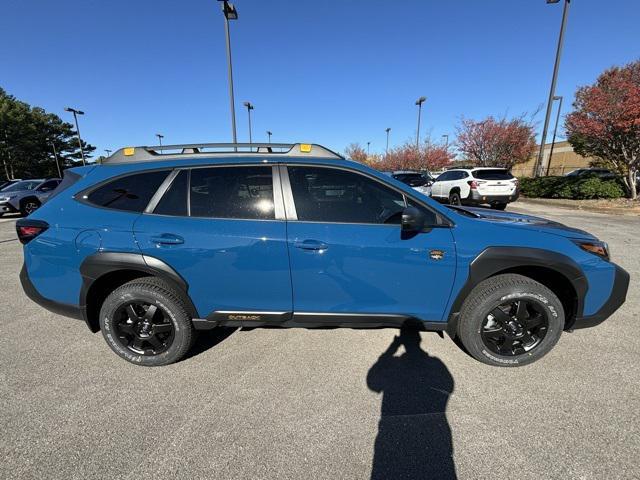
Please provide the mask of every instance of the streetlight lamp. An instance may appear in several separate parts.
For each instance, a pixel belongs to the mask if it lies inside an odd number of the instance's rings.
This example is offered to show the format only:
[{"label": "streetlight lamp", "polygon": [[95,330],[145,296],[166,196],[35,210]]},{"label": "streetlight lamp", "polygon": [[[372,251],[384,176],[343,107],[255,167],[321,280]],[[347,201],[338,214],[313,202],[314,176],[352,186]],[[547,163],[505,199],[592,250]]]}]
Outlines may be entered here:
[{"label": "streetlight lamp", "polygon": [[162,140],[164,137],[165,136],[159,133],[156,133],[155,135],[158,139],[160,148],[162,145]]},{"label": "streetlight lamp", "polygon": [[73,113],[77,134],[79,144],[81,152],[81,155],[83,166],[86,164],[85,160],[85,156],[82,143],[79,127],[77,117],[77,115],[84,115],[84,112],[70,107],[67,107],[63,110]]},{"label": "streetlight lamp", "polygon": [[112,150],[108,149],[104,149],[104,150],[107,155],[108,158],[111,154]]},{"label": "streetlight lamp", "polygon": [[551,164],[552,158],[556,137],[558,125],[562,107],[563,100],[563,96],[554,96],[553,99],[555,101],[559,101],[557,113],[554,130],[553,134],[551,147],[549,156],[546,171],[546,175],[548,177]]},{"label": "streetlight lamp", "polygon": [[422,96],[414,103],[418,106],[418,113],[417,128],[416,145],[416,149],[419,150],[420,127],[421,116],[421,112],[422,104],[426,101],[426,97]]},{"label": "streetlight lamp", "polygon": [[247,109],[248,113],[249,131],[249,144],[252,144],[252,134],[251,115],[251,110],[255,109],[254,108],[254,104],[253,106],[249,101],[247,101],[243,102],[243,104]]},{"label": "streetlight lamp", "polygon": [[228,75],[230,100],[231,120],[232,127],[233,143],[237,143],[235,112],[234,92],[233,85],[232,58],[230,37],[229,20],[238,20],[238,14],[236,9],[233,4],[230,3],[226,0],[218,0],[222,2],[222,11],[225,18],[225,30],[226,46],[228,65]]},{"label": "streetlight lamp", "polygon": [[385,129],[386,135],[386,146],[385,155],[388,155],[389,141],[389,134],[391,130],[391,128],[389,127]]},{"label": "streetlight lamp", "polygon": [[448,134],[444,134],[443,133],[442,138],[445,138],[445,149],[448,149],[449,137],[449,135]]},{"label": "streetlight lamp", "polygon": [[266,132],[268,136],[268,143],[271,143],[271,139],[272,133],[271,131],[266,131]]},{"label": "streetlight lamp", "polygon": [[[544,125],[541,140],[540,147],[536,164],[536,168],[534,174],[537,177],[541,175],[543,167],[543,158],[546,139],[555,91],[563,45],[565,31],[570,3],[571,0],[564,0],[564,6],[561,27],[558,42],[554,67],[552,79],[547,106]],[[552,4],[559,3],[560,0],[546,0],[547,4]]]}]

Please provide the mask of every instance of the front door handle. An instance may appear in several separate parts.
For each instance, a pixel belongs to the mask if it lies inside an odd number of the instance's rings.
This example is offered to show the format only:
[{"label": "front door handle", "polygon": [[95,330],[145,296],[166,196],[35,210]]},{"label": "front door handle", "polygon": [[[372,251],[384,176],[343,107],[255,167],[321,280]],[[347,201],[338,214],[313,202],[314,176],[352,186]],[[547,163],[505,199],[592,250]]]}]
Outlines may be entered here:
[{"label": "front door handle", "polygon": [[184,243],[184,238],[178,235],[167,233],[163,233],[163,234],[151,237],[151,242],[161,245],[176,245]]},{"label": "front door handle", "polygon": [[323,250],[323,251],[328,249],[328,245],[325,243],[317,240],[307,239],[308,240],[298,241],[294,242],[294,246],[301,249],[305,250],[309,250],[318,251]]}]

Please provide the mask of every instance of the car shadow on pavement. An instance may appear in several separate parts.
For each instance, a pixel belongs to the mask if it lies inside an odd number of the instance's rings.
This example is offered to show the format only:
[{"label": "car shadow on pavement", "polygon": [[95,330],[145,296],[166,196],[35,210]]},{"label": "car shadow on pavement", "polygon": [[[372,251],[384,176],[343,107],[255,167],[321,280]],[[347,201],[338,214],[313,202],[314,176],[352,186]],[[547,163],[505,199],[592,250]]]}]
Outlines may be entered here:
[{"label": "car shadow on pavement", "polygon": [[[456,479],[451,431],[445,414],[448,400],[454,389],[454,381],[444,363],[437,358],[430,356],[420,348],[421,338],[418,330],[407,327],[403,327],[387,349],[370,369],[367,376],[367,385],[372,391],[383,394],[378,433],[375,443],[371,479],[401,478],[406,479]],[[402,345],[405,353],[395,356]]]},{"label": "car shadow on pavement", "polygon": [[229,337],[238,330],[238,328],[232,327],[219,327],[209,330],[202,330],[197,333],[196,339],[192,346],[184,357],[179,361],[184,361],[200,354],[219,344]]}]

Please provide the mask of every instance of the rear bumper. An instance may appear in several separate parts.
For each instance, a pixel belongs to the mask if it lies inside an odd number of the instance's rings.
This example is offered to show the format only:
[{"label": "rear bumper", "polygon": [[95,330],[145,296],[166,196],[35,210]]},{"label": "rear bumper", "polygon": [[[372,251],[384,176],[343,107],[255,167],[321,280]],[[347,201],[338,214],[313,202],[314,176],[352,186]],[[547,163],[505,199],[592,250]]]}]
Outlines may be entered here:
[{"label": "rear bumper", "polygon": [[33,301],[48,310],[54,313],[65,316],[81,320],[84,320],[82,309],[78,306],[54,301],[43,297],[36,289],[30,279],[25,265],[23,265],[20,274],[20,280],[25,294]]},{"label": "rear bumper", "polygon": [[484,195],[480,194],[477,190],[471,190],[469,196],[465,201],[472,203],[477,203],[481,204],[484,203],[488,204],[495,203],[509,203],[517,200],[519,196],[519,191],[516,189],[513,194],[507,195]]},{"label": "rear bumper", "polygon": [[615,275],[612,290],[609,298],[599,310],[595,314],[587,316],[577,317],[574,322],[569,328],[574,329],[579,329],[592,327],[601,323],[612,315],[625,301],[628,289],[630,279],[630,275],[621,267],[615,265]]}]

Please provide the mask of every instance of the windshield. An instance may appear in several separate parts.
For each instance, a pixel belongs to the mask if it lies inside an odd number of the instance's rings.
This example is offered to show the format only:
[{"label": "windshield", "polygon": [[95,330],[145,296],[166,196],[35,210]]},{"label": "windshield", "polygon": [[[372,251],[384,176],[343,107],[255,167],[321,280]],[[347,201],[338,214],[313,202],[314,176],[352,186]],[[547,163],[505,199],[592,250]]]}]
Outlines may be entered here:
[{"label": "windshield", "polygon": [[32,190],[34,189],[43,182],[39,180],[34,180],[30,181],[28,180],[26,181],[21,181],[9,186],[2,190],[4,192],[11,192],[25,190]]},{"label": "windshield", "polygon": [[394,175],[394,178],[412,187],[423,186],[429,181],[423,174],[415,173],[408,173],[406,174],[398,174]]},{"label": "windshield", "polygon": [[471,173],[475,178],[483,180],[509,180],[514,178],[512,174],[506,170],[500,169],[493,170],[475,170]]}]

